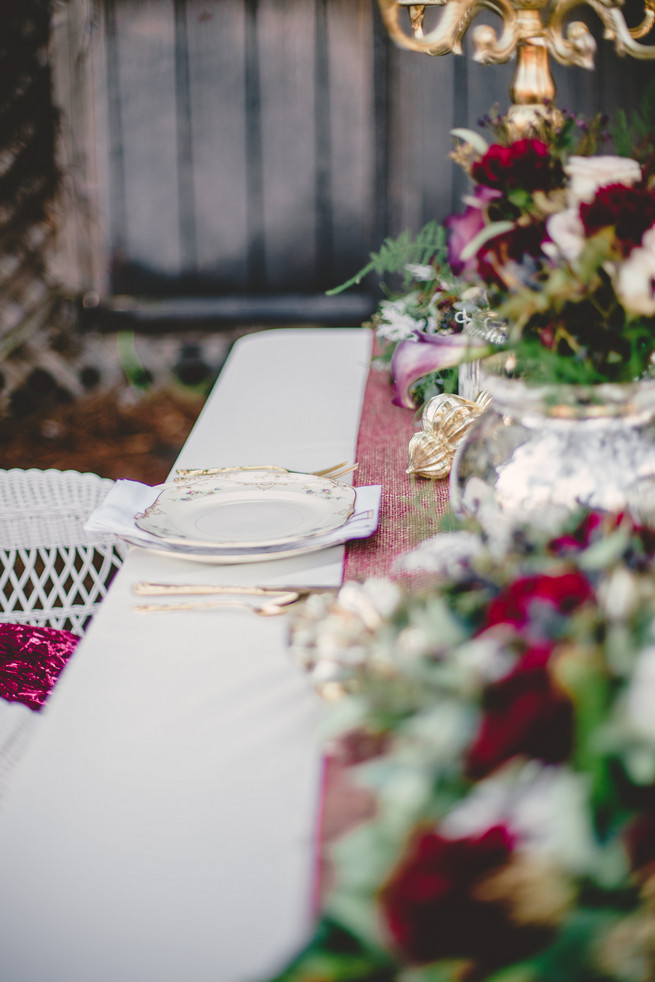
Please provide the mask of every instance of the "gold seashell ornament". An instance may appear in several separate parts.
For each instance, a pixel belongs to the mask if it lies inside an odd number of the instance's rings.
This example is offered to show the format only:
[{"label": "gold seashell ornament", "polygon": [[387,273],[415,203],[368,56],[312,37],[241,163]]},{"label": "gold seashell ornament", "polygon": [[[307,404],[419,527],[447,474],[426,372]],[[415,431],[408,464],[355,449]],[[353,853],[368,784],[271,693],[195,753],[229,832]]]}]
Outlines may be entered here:
[{"label": "gold seashell ornament", "polygon": [[440,394],[427,401],[422,411],[422,430],[413,435],[409,444],[409,464],[406,470],[408,474],[434,479],[446,478],[450,472],[456,450],[472,424],[484,411],[491,401],[490,395],[482,390],[472,402],[456,394]]}]

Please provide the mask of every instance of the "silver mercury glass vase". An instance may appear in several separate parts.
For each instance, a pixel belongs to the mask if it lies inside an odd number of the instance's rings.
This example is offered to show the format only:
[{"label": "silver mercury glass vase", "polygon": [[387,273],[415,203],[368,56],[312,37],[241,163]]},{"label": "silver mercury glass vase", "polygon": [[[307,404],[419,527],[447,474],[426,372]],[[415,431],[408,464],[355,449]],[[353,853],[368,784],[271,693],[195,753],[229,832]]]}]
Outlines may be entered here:
[{"label": "silver mercury glass vase", "polygon": [[514,524],[530,524],[548,529],[557,527],[565,516],[582,507],[614,512],[628,509],[637,520],[652,524],[655,517],[655,379],[625,384],[531,386],[522,380],[493,373],[485,365],[484,384],[492,399],[489,409],[472,425],[456,452],[450,477],[451,503],[456,513],[493,521],[495,515]]}]

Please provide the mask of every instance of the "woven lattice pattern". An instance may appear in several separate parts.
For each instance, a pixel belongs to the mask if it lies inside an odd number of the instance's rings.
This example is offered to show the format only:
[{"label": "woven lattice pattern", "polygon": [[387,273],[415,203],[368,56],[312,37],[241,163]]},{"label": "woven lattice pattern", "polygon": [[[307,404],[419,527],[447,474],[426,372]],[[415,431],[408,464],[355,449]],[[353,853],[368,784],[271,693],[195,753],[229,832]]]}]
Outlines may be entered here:
[{"label": "woven lattice pattern", "polygon": [[83,528],[85,520],[111,488],[113,482],[93,474],[74,471],[10,469],[0,472],[0,619],[7,622],[62,628],[77,634],[82,634],[107,591],[108,585],[122,562],[124,548],[111,536],[89,535]]}]

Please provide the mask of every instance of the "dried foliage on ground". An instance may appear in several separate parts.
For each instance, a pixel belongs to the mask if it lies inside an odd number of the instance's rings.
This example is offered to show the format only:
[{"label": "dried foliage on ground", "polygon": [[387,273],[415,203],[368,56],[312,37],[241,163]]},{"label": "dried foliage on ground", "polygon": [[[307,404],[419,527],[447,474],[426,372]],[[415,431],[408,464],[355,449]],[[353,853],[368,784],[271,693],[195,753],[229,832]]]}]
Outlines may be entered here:
[{"label": "dried foliage on ground", "polygon": [[117,388],[111,391],[48,407],[42,403],[33,412],[2,420],[0,427],[0,468],[29,467],[68,469],[94,472],[104,477],[133,479],[155,484],[166,478],[204,403],[204,397],[181,390],[162,389],[140,394],[129,388]]}]

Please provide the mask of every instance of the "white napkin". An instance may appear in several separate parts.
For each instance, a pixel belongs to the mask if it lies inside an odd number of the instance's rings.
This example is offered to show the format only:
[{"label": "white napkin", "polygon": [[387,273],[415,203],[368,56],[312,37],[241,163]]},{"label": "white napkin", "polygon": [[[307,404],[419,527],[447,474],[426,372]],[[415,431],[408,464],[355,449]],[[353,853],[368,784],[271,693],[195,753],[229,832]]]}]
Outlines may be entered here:
[{"label": "white napkin", "polygon": [[[130,480],[118,480],[105,499],[89,517],[84,527],[87,532],[102,532],[127,537],[131,543],[146,546],[162,546],[162,540],[139,528],[135,523],[135,515],[144,511],[152,504],[166,485],[151,486]],[[329,532],[314,536],[312,540],[315,545],[325,548],[353,539],[366,538],[375,532],[378,526],[381,491],[381,485],[356,487],[356,499],[353,514],[342,526]]]}]

